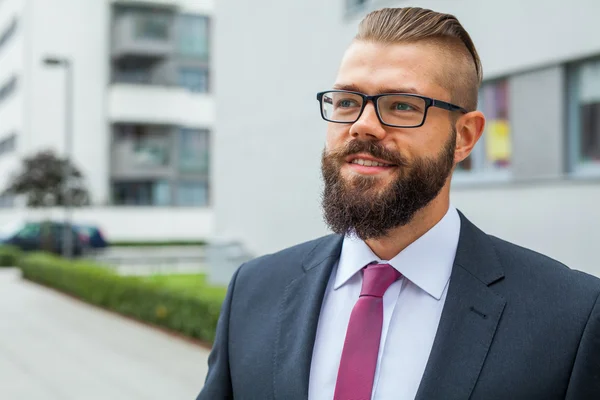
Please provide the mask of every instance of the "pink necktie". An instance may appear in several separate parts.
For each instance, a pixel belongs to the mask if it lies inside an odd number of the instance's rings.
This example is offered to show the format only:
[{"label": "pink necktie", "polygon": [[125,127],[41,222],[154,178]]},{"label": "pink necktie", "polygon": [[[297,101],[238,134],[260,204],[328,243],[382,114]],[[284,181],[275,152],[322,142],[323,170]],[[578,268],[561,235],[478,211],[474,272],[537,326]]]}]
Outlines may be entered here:
[{"label": "pink necktie", "polygon": [[334,400],[370,400],[372,393],[380,343],[383,320],[383,295],[392,283],[400,278],[401,274],[390,265],[386,264],[370,264],[364,270],[361,294],[352,311],[349,322],[337,377]]}]

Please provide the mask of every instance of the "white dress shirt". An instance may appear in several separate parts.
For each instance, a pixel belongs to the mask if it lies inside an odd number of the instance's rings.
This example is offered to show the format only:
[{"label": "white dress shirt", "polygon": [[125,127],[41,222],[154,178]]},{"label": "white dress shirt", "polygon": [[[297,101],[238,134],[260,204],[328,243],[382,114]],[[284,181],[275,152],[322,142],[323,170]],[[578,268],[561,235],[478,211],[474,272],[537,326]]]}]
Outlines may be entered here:
[{"label": "white dress shirt", "polygon": [[362,283],[361,269],[373,261],[390,264],[402,274],[402,278],[391,285],[383,296],[384,316],[381,339],[373,389],[372,400],[415,399],[431,350],[446,297],[447,289],[458,243],[460,228],[460,218],[455,208],[451,206],[443,219],[425,234],[389,261],[379,259],[362,240],[348,237],[344,238],[340,259],[334,268],[326,291],[319,319],[311,366],[309,386],[309,400],[332,400],[334,393],[338,370],[347,328],[351,312],[359,296]]}]

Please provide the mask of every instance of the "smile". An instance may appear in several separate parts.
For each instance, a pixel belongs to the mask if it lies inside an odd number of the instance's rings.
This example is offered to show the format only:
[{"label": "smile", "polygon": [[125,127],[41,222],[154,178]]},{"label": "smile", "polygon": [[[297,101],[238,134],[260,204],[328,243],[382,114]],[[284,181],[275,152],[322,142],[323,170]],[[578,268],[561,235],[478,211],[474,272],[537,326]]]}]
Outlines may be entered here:
[{"label": "smile", "polygon": [[396,166],[395,164],[391,164],[380,159],[374,159],[373,157],[366,155],[354,155],[346,159],[347,165],[350,170],[351,171],[356,174],[363,175],[375,175],[384,174],[394,169]]},{"label": "smile", "polygon": [[366,159],[358,158],[357,158],[353,160],[352,159],[351,164],[357,164],[362,166],[373,167],[390,167],[393,165],[389,164],[387,164],[380,162]]}]

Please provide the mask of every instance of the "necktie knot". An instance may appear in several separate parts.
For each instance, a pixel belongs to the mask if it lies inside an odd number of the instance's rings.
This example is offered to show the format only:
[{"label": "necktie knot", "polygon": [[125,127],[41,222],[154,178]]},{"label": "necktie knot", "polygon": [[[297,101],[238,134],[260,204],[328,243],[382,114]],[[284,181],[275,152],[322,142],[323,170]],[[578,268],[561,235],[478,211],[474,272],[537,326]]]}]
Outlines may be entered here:
[{"label": "necktie knot", "polygon": [[360,296],[365,296],[382,297],[392,283],[401,277],[401,274],[389,264],[371,264],[366,267],[363,272],[363,281]]}]

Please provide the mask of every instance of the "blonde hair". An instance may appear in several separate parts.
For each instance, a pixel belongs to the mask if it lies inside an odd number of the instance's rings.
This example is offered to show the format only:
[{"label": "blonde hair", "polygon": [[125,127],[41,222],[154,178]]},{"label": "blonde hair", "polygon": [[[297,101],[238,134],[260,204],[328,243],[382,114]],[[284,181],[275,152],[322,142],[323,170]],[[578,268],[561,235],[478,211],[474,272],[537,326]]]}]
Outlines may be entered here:
[{"label": "blonde hair", "polygon": [[471,37],[455,16],[417,7],[407,7],[405,8],[385,8],[371,12],[360,23],[355,40],[377,42],[387,44],[425,42],[430,42],[440,45],[443,54],[450,58],[455,62],[459,59],[463,60],[461,68],[455,68],[451,71],[442,71],[444,83],[452,93],[453,101],[462,102],[458,104],[470,111],[475,110],[477,106],[478,90],[482,80],[482,70],[481,61]]}]

